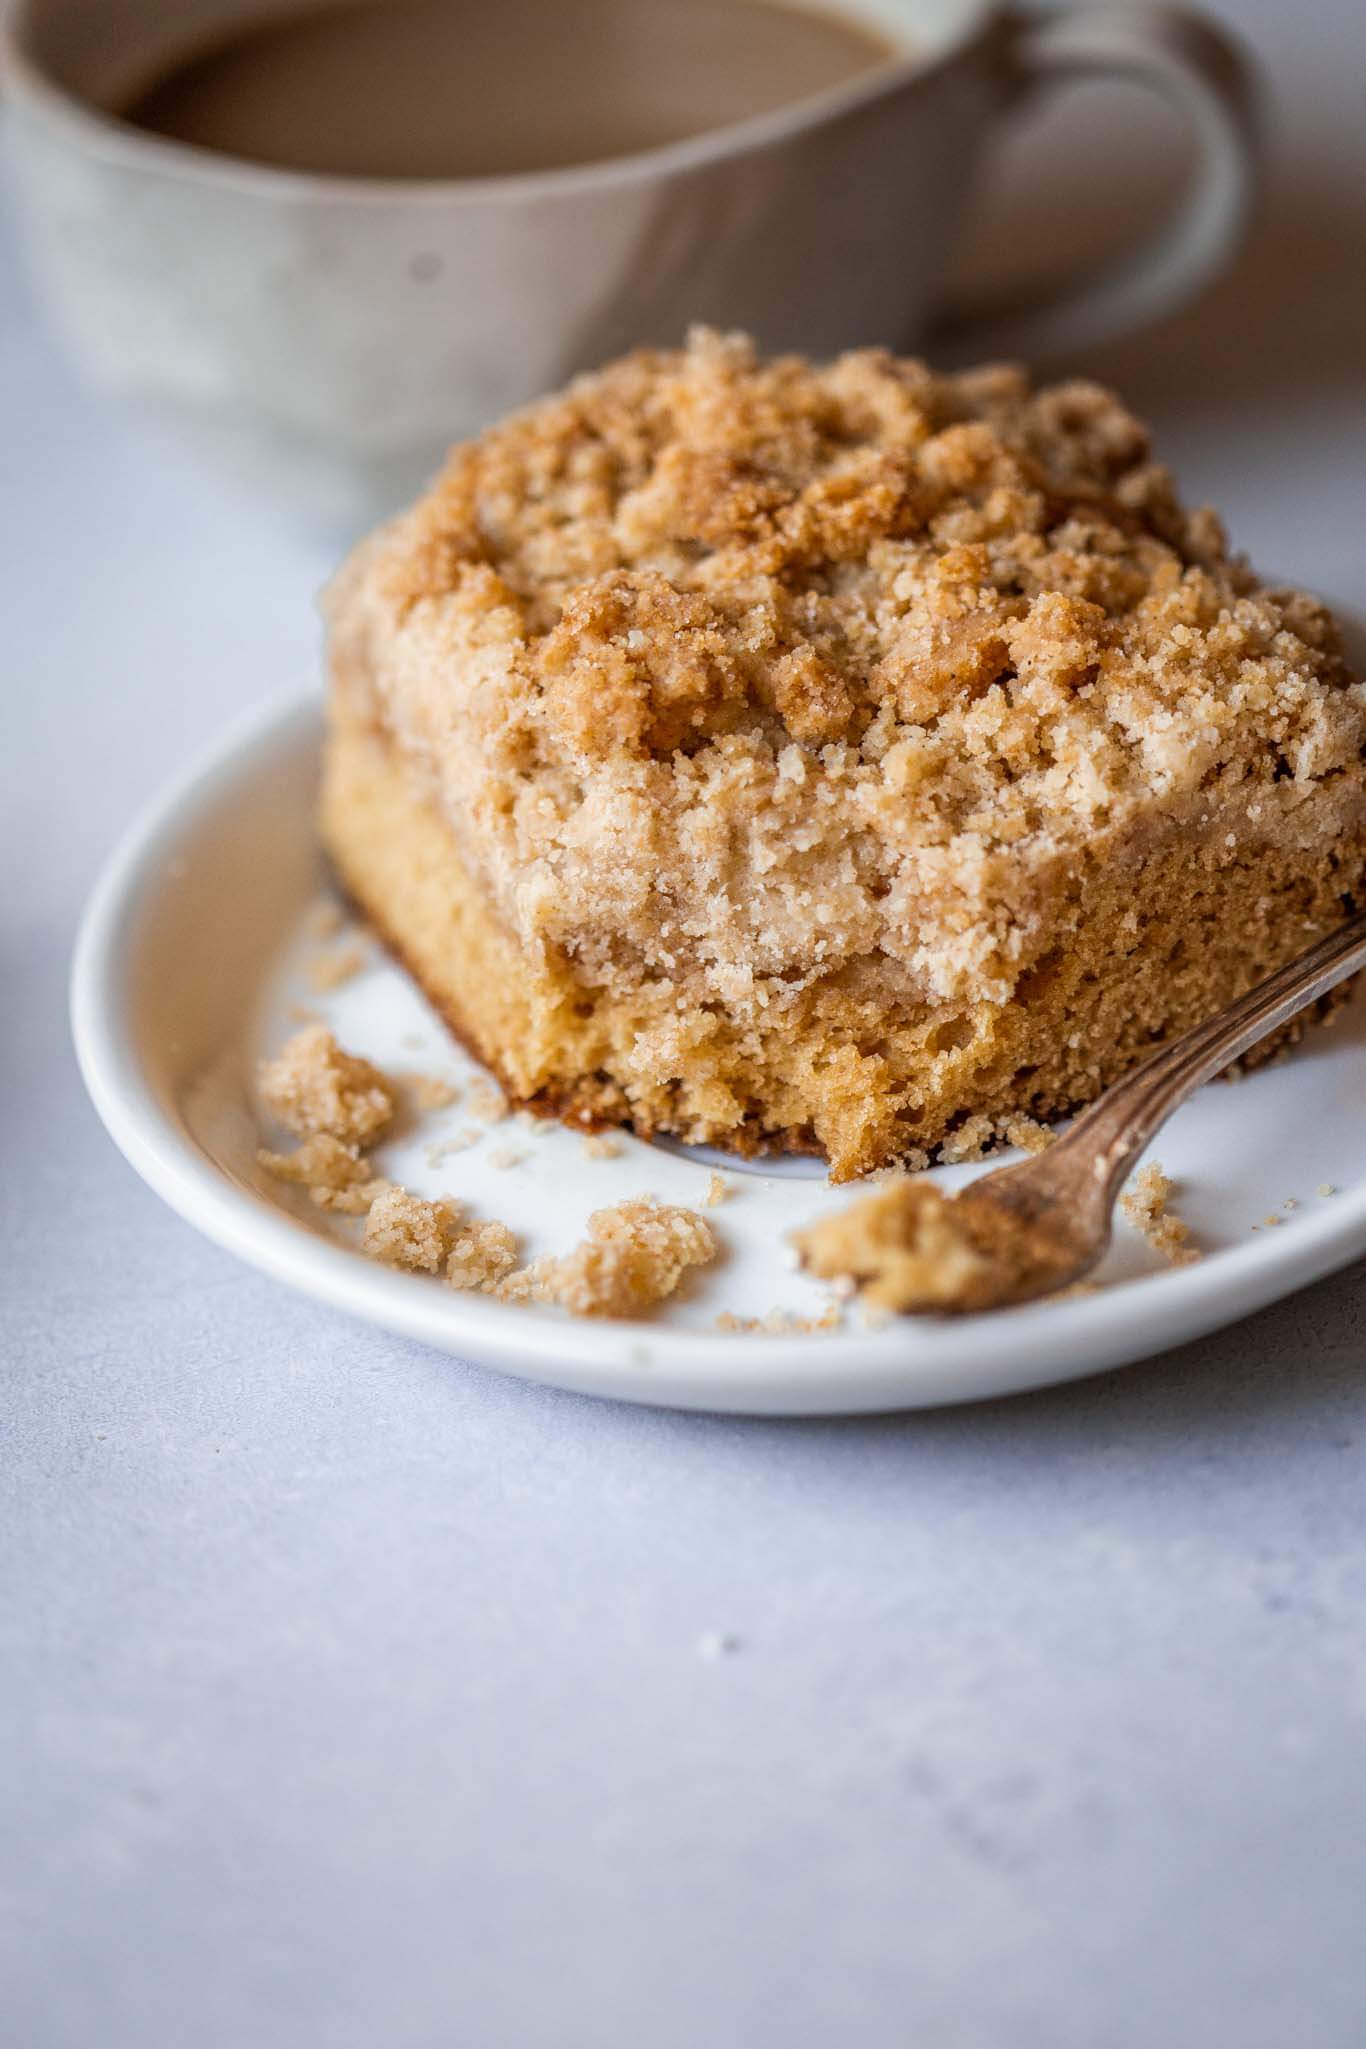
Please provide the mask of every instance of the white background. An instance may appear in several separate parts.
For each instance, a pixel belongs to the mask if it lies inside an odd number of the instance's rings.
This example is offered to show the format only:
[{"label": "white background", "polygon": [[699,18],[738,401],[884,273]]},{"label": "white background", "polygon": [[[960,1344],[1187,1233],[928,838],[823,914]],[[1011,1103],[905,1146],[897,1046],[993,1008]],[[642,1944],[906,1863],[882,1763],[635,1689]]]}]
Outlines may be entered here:
[{"label": "white background", "polygon": [[[0,1689],[6,2038],[20,2049],[807,2049],[1359,2048],[1366,2036],[1366,1269],[1344,1274],[1217,1338],[1108,1380],[993,1407],[850,1425],[734,1423],[599,1406],[500,1380],[336,1319],[235,1265],[164,1211],[116,1157],[83,1100],[66,1040],[63,979],[78,904],[125,820],[226,719],[310,672],[327,547],[301,539],[94,409],[51,355],[7,237],[0,241],[0,599],[4,669],[0,991],[4,1061]],[[1255,40],[1274,80],[1278,165],[1256,244],[1200,309],[1089,362],[1150,415],[1191,496],[1215,498],[1257,562],[1359,604],[1366,600],[1366,30],[1358,0],[1225,6]],[[983,246],[1019,248],[1042,211],[1083,241],[1123,185],[1162,185],[1171,139],[1125,105],[1073,117],[1017,159],[1012,219]],[[734,1631],[740,1648],[715,1662],[697,1654],[705,1631]]]}]

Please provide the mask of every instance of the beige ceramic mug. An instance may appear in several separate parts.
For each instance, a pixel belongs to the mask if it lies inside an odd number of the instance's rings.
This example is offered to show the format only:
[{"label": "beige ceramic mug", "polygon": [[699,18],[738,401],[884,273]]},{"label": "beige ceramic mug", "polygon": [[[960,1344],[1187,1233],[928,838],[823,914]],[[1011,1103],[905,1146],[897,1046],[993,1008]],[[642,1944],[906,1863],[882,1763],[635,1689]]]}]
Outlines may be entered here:
[{"label": "beige ceramic mug", "polygon": [[143,406],[311,516],[348,527],[392,508],[430,472],[447,444],[586,367],[638,343],[674,343],[693,320],[751,329],[765,346],[826,354],[850,344],[924,342],[935,317],[964,200],[997,127],[1039,88],[1070,77],[1116,76],[1147,83],[1183,110],[1198,142],[1196,169],[1178,216],[1148,249],[954,337],[958,354],[1045,356],[1079,349],[1185,299],[1227,256],[1245,226],[1255,180],[1253,93],[1243,61],[1219,32],[1179,9],[1125,6],[1028,15],[982,0],[833,0],[905,52],[871,75],[791,108],[644,153],[585,167],[457,182],[368,181],[263,168],[161,139],[110,117],[183,52],[272,12],[299,12],[293,0],[16,0],[1,45],[8,123],[38,267],[70,350],[93,384]]}]

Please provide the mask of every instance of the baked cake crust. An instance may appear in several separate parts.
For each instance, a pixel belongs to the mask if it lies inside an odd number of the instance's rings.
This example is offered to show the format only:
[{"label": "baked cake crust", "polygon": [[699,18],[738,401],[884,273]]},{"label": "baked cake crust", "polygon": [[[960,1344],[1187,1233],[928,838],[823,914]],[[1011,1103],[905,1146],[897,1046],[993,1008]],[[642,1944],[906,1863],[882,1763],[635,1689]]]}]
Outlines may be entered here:
[{"label": "baked cake crust", "polygon": [[699,333],[682,353],[638,353],[457,450],[429,495],[357,551],[329,595],[332,688],[322,830],[349,888],[515,1100],[711,1143],[824,1150],[838,1178],[933,1151],[968,1116],[1055,1115],[1084,1102],[1159,1041],[1209,1014],[1341,919],[1362,888],[1366,690],[1349,675],[1330,615],[1303,593],[1260,587],[1208,512],[1185,513],[1138,423],[1106,392],[1079,382],[1033,391],[1020,371],[996,368],[947,377],[873,351],[818,369],[796,358],[761,363],[744,340]]}]

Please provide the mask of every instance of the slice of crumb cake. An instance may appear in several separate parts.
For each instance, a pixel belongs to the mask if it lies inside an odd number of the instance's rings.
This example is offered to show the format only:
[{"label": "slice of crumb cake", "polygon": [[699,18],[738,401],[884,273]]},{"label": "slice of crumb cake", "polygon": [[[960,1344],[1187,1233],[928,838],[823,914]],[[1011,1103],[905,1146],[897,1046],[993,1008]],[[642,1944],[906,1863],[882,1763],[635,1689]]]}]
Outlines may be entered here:
[{"label": "slice of crumb cake", "polygon": [[427,497],[357,551],[330,594],[332,704],[322,811],[326,842],[353,894],[450,1020],[519,1102],[737,1148],[823,1149],[840,1179],[936,1147],[969,1118],[1050,1117],[1085,1102],[1156,1043],[1210,1013],[1339,921],[1361,890],[1366,837],[1362,757],[1366,692],[1348,673],[1332,619],[1305,594],[1259,586],[1209,512],[1184,512],[1140,425],[1106,392],[1079,381],[1033,391],[1021,371],[997,367],[949,377],[870,351],[818,368],[796,358],[761,362],[744,340],[698,333],[684,352],[635,354],[458,449]]}]

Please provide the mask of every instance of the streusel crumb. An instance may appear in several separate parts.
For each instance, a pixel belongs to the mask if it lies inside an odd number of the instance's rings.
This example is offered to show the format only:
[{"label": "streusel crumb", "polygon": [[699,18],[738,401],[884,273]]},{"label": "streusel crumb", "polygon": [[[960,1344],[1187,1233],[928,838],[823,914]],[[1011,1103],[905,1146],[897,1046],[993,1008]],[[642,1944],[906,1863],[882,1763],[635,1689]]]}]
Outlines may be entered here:
[{"label": "streusel crumb", "polygon": [[543,1259],[509,1278],[502,1291],[505,1299],[556,1304],[579,1316],[629,1317],[644,1313],[674,1293],[688,1268],[707,1264],[717,1255],[716,1239],[706,1222],[692,1211],[638,1199],[592,1213],[586,1239],[568,1255]]},{"label": "streusel crumb", "polygon": [[601,1131],[593,1131],[585,1134],[582,1140],[582,1151],[586,1157],[596,1160],[605,1160],[618,1157],[623,1150],[621,1140],[611,1132]]},{"label": "streusel crumb", "polygon": [[1007,1143],[1031,1155],[1036,1155],[1047,1149],[1054,1141],[1057,1134],[1048,1127],[1029,1117],[1021,1115],[1003,1120],[1002,1132]]},{"label": "streusel crumb", "polygon": [[391,1081],[367,1060],[345,1052],[325,1025],[308,1026],[290,1038],[278,1056],[261,1064],[258,1080],[261,1099],[280,1123],[303,1138],[326,1134],[344,1143],[365,1147],[375,1142],[392,1122],[396,1099]]},{"label": "streusel crumb", "polygon": [[460,1207],[449,1199],[429,1201],[393,1185],[378,1196],[370,1207],[365,1227],[364,1248],[369,1255],[385,1263],[409,1270],[436,1273],[443,1268],[455,1247],[460,1231]]},{"label": "streusel crumb", "polygon": [[446,1263],[446,1277],[451,1286],[464,1291],[496,1292],[500,1284],[516,1267],[518,1253],[516,1236],[507,1224],[496,1220],[469,1222],[459,1230],[450,1248]]},{"label": "streusel crumb", "polygon": [[[1138,1171],[1119,1202],[1120,1211],[1140,1232],[1150,1246],[1174,1265],[1192,1263],[1200,1257],[1198,1250],[1190,1246],[1190,1226],[1170,1211],[1169,1204],[1176,1185],[1157,1162],[1151,1162]],[[1275,1216],[1267,1221],[1278,1223],[1282,1220]]]},{"label": "streusel crumb", "polygon": [[265,1149],[258,1150],[258,1163],[275,1178],[306,1187],[313,1202],[326,1210],[348,1214],[363,1214],[390,1184],[385,1179],[373,1176],[369,1165],[355,1144],[347,1144],[325,1132],[307,1139],[291,1153],[282,1154]]},{"label": "streusel crumb", "polygon": [[715,1207],[726,1201],[732,1192],[733,1184],[726,1176],[714,1170],[710,1174],[702,1196],[703,1205],[707,1207]]},{"label": "streusel crumb", "polygon": [[945,1137],[940,1149],[940,1158],[946,1165],[980,1161],[999,1141],[1000,1135],[997,1120],[980,1113],[971,1116]]}]

